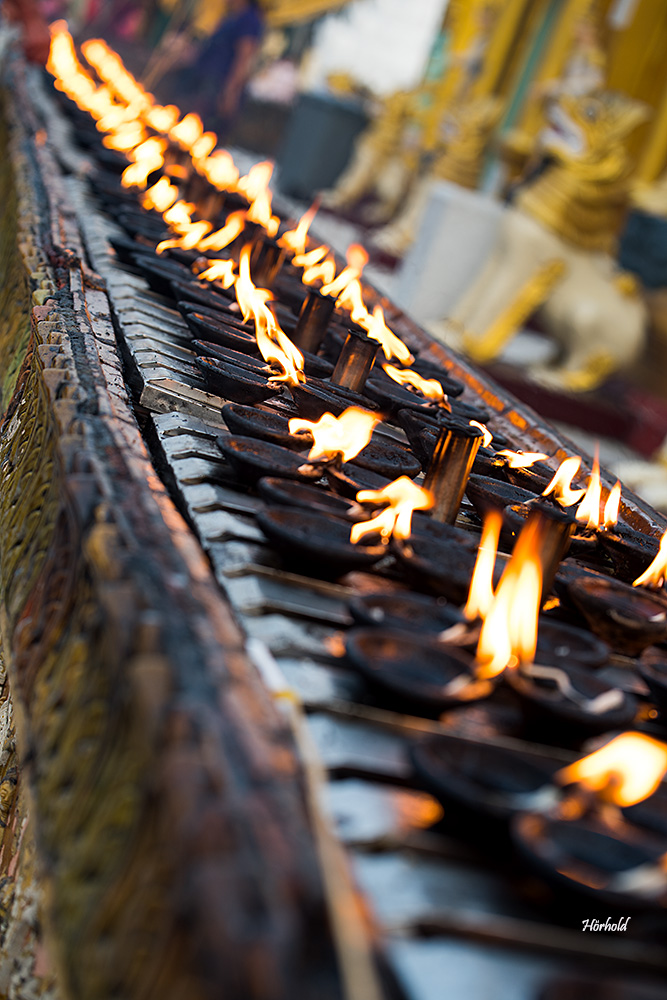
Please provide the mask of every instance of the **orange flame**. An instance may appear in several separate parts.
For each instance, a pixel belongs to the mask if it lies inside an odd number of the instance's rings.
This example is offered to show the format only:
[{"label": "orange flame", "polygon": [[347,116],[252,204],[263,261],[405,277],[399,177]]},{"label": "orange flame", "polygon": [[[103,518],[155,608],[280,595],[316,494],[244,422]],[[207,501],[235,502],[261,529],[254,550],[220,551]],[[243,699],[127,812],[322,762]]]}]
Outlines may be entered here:
[{"label": "orange flame", "polygon": [[622,807],[630,806],[647,798],[656,791],[667,770],[667,744],[639,733],[630,732],[621,734],[599,749],[557,772],[556,777],[561,784],[577,783],[594,792],[602,799]]},{"label": "orange flame", "polygon": [[194,204],[179,200],[162,214],[169,227],[179,233],[178,237],[162,241],[156,246],[156,252],[160,255],[166,248],[179,247],[186,249],[193,249],[199,246],[202,239],[211,228],[211,223],[206,221],[192,222],[191,216],[195,209]]},{"label": "orange flame", "polygon": [[526,523],[518,538],[512,555],[504,571],[496,592],[481,629],[476,656],[479,677],[488,678],[498,675],[505,669],[532,662],[535,654],[542,582],[542,567],[538,552],[538,542],[541,532],[541,523],[536,519]]},{"label": "orange flame", "polygon": [[406,476],[402,476],[380,490],[362,490],[357,493],[356,498],[359,503],[371,503],[375,505],[389,504],[374,517],[368,521],[358,523],[352,526],[350,540],[355,545],[368,534],[380,532],[384,545],[393,537],[400,540],[408,539],[411,534],[412,515],[414,510],[424,510],[433,507],[435,500],[431,492],[417,485]]},{"label": "orange flame", "polygon": [[246,213],[243,211],[237,211],[229,215],[223,227],[202,238],[196,247],[203,252],[214,251],[219,251],[230,245],[243,231],[245,224]]},{"label": "orange flame", "polygon": [[148,210],[154,209],[161,213],[163,213],[173,205],[178,197],[178,188],[172,184],[167,177],[161,177],[150,189],[149,187],[141,199],[141,203],[144,208]]},{"label": "orange flame", "polygon": [[471,621],[479,617],[484,619],[488,614],[494,599],[493,582],[493,577],[499,537],[502,524],[502,513],[495,510],[490,510],[485,517],[483,528],[467,601],[463,613],[466,618]]},{"label": "orange flame", "polygon": [[262,193],[268,191],[274,167],[270,161],[263,161],[254,165],[247,174],[238,181],[237,186],[237,191],[245,197],[251,203],[257,199]]},{"label": "orange flame", "polygon": [[123,152],[128,152],[146,140],[147,134],[141,123],[137,121],[120,124],[111,134],[104,137],[102,142],[105,147]]},{"label": "orange flame", "polygon": [[230,288],[234,284],[236,277],[234,270],[234,262],[231,260],[219,260],[217,261],[208,261],[209,266],[203,271],[199,273],[198,277],[207,281],[220,283],[224,289]]},{"label": "orange flame", "polygon": [[300,255],[304,254],[307,246],[309,229],[319,208],[319,200],[316,200],[306,212],[301,217],[295,229],[291,230],[285,232],[278,242],[280,246],[296,255]]},{"label": "orange flame", "polygon": [[156,131],[166,135],[179,119],[180,111],[178,107],[174,105],[161,106],[155,105],[145,111],[143,117],[147,124]]},{"label": "orange flame", "polygon": [[245,246],[241,252],[238,277],[235,283],[235,293],[245,321],[253,317],[255,324],[255,332],[260,352],[267,363],[279,366],[283,374],[271,376],[270,381],[284,381],[291,385],[299,384],[305,377],[303,373],[304,359],[301,353],[280,327],[274,315],[265,303],[273,297],[268,290],[256,288],[251,279],[250,270],[250,246]]},{"label": "orange flame", "polygon": [[352,280],[346,287],[337,300],[336,306],[344,308],[350,312],[350,317],[352,321],[359,324],[368,323],[369,317],[368,311],[363,300],[361,285],[358,280]]},{"label": "orange flame", "polygon": [[97,120],[117,109],[119,105],[115,102],[109,88],[105,87],[98,88],[90,75],[83,69],[77,57],[72,37],[67,29],[67,22],[60,20],[50,26],[51,38],[50,50],[46,68],[55,78],[55,87],[62,91],[82,109],[87,111]]},{"label": "orange flame", "polygon": [[145,110],[153,103],[151,98],[125,67],[119,55],[109,48],[107,44],[101,39],[91,39],[82,43],[81,48],[83,55],[106,85],[111,86],[116,95],[128,105],[133,104],[140,110]]},{"label": "orange flame", "polygon": [[270,191],[268,189],[261,192],[253,201],[247,213],[247,221],[256,223],[261,226],[266,230],[268,235],[272,237],[277,233],[279,227],[280,221],[278,217],[272,215],[272,203]]},{"label": "orange flame", "polygon": [[227,191],[235,188],[239,179],[239,172],[235,165],[231,154],[225,150],[217,150],[196,164],[210,184],[220,191]]},{"label": "orange flame", "polygon": [[[306,267],[302,276],[302,282],[307,285],[312,285],[319,281],[324,285],[331,283],[335,276],[335,262],[332,258],[327,256],[324,260],[309,267]],[[296,263],[296,258],[294,258],[292,263]]]},{"label": "orange flame", "polygon": [[587,492],[583,489],[574,490],[571,488],[572,480],[578,471],[581,464],[581,459],[578,455],[563,461],[542,495],[547,496],[554,492],[555,499],[563,506],[571,506],[581,500]]},{"label": "orange flame", "polygon": [[172,141],[176,143],[184,150],[190,150],[201,137],[203,133],[203,125],[200,116],[195,113],[189,113],[169,130],[168,136]]},{"label": "orange flame", "polygon": [[441,383],[436,379],[427,380],[411,369],[399,369],[390,364],[383,364],[384,371],[397,383],[419,393],[429,400],[448,410],[451,409]]},{"label": "orange flame", "polygon": [[190,151],[193,163],[197,166],[201,162],[205,161],[212,152],[216,146],[218,137],[213,131],[206,131],[192,145]]},{"label": "orange flame", "polygon": [[314,442],[309,453],[309,460],[314,461],[325,459],[340,459],[344,462],[351,461],[369,442],[375,427],[382,419],[369,411],[356,407],[348,407],[338,418],[330,413],[323,414],[318,421],[313,422],[298,418],[292,418],[289,422],[289,431],[293,434],[307,432],[312,435]]},{"label": "orange flame", "polygon": [[[411,364],[414,360],[410,351],[403,341],[390,330],[386,324],[382,307],[378,304],[374,309],[372,317],[366,312],[359,325],[366,329],[369,337],[379,343],[385,356],[390,361],[393,357],[404,364]],[[353,314],[351,319],[355,321]]]},{"label": "orange flame", "polygon": [[336,278],[323,285],[321,289],[321,294],[338,297],[352,280],[356,280],[360,277],[363,270],[368,261],[368,255],[364,248],[358,244],[350,244],[346,255],[347,265]]},{"label": "orange flame", "polygon": [[292,264],[297,267],[308,268],[314,265],[323,259],[327,255],[329,251],[327,247],[323,245],[306,253],[296,255],[292,260]]},{"label": "orange flame", "polygon": [[469,425],[477,428],[482,431],[483,435],[482,446],[486,448],[490,445],[493,439],[493,433],[487,428],[485,424],[475,420],[470,420]]},{"label": "orange flame", "polygon": [[600,520],[601,490],[598,451],[598,447],[596,446],[594,461],[584,498],[578,507],[575,515],[577,520],[585,525],[589,529],[598,529]]},{"label": "orange flame", "polygon": [[146,186],[148,177],[152,172],[161,168],[164,163],[164,151],[166,147],[166,140],[155,137],[151,137],[136,147],[130,155],[131,163],[123,172],[121,176],[121,184],[125,187],[137,186],[143,190]]},{"label": "orange flame", "polygon": [[617,524],[620,505],[621,495],[621,484],[618,479],[612,488],[605,504],[603,516],[603,525],[605,529],[610,528]]},{"label": "orange flame", "polygon": [[512,469],[519,469],[528,468],[538,462],[548,458],[546,454],[542,453],[520,452],[514,452],[510,450],[500,450],[496,454],[506,459],[508,467]]},{"label": "orange flame", "polygon": [[666,530],[661,539],[658,553],[645,571],[633,582],[633,586],[647,586],[653,589],[659,589],[664,586],[667,573],[667,532]]}]

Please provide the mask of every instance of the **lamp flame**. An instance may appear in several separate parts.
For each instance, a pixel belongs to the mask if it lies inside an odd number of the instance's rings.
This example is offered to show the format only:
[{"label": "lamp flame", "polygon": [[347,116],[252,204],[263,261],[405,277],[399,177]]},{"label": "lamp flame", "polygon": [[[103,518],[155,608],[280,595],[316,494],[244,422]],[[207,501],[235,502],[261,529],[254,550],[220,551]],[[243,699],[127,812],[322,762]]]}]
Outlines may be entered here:
[{"label": "lamp flame", "polygon": [[144,208],[148,210],[154,209],[161,213],[163,213],[175,203],[178,197],[178,188],[172,184],[167,177],[161,177],[152,187],[148,188],[141,199],[141,203]]},{"label": "lamp flame", "polygon": [[429,509],[434,506],[435,499],[432,493],[414,483],[406,476],[402,476],[380,490],[362,490],[357,493],[356,498],[359,503],[370,503],[376,505],[389,505],[368,521],[358,523],[352,526],[350,539],[355,545],[368,534],[379,532],[385,545],[393,537],[402,541],[410,537],[413,511]]},{"label": "lamp flame", "polygon": [[527,522],[519,535],[511,557],[505,569],[482,626],[476,654],[478,676],[485,678],[496,676],[505,669],[532,662],[535,654],[542,583],[542,567],[538,552],[538,542],[543,528],[538,518]]},{"label": "lamp flame", "polygon": [[475,420],[470,420],[469,425],[477,428],[482,431],[483,435],[482,446],[486,448],[490,445],[493,439],[493,433],[487,428],[485,424]]},{"label": "lamp flame", "polygon": [[249,203],[255,201],[262,193],[268,191],[274,168],[270,161],[263,161],[254,165],[245,176],[238,181],[236,189],[241,194],[245,196]]},{"label": "lamp flame", "polygon": [[166,140],[155,137],[151,137],[135,148],[130,155],[131,163],[123,172],[121,176],[121,186],[126,187],[138,187],[143,190],[146,186],[148,177],[152,172],[161,168],[164,163],[164,152],[166,148]]},{"label": "lamp flame", "polygon": [[647,586],[653,589],[659,589],[664,586],[667,573],[667,532],[666,530],[660,541],[659,551],[647,569],[633,582],[633,586]]},{"label": "lamp flame", "polygon": [[301,217],[295,229],[285,232],[278,242],[279,246],[291,252],[295,255],[301,255],[305,253],[308,240],[308,233],[311,225],[319,208],[319,200],[316,200],[306,212]]},{"label": "lamp flame", "polygon": [[647,798],[655,792],[667,770],[667,744],[639,733],[631,732],[621,734],[599,749],[557,772],[556,778],[562,784],[577,783],[594,792],[604,801],[612,802],[621,807],[631,806]]},{"label": "lamp flame", "polygon": [[584,498],[578,507],[575,515],[577,520],[585,525],[589,529],[598,529],[600,521],[601,489],[598,450],[596,445],[594,461]]},{"label": "lamp flame", "polygon": [[538,462],[548,458],[547,454],[528,452],[514,452],[510,450],[501,450],[496,453],[506,459],[508,468],[517,469],[528,468]]},{"label": "lamp flame", "polygon": [[470,622],[478,617],[484,619],[488,614],[494,599],[493,582],[493,575],[502,520],[501,512],[490,509],[485,518],[467,601],[463,613]]},{"label": "lamp flame", "polygon": [[214,251],[219,251],[230,245],[242,232],[245,225],[246,213],[242,210],[229,214],[223,227],[203,237],[196,247],[203,252]]},{"label": "lamp flame", "polygon": [[311,461],[339,459],[343,462],[351,461],[369,442],[375,427],[382,418],[366,410],[355,406],[347,408],[338,418],[328,412],[322,415],[318,421],[313,422],[298,418],[292,418],[289,422],[289,431],[293,434],[307,432],[311,434],[314,442],[308,456]]},{"label": "lamp flame", "polygon": [[203,126],[202,121],[199,115],[195,113],[189,113],[181,120],[170,129],[168,135],[171,140],[176,143],[184,150],[190,150],[203,134]]},{"label": "lamp flame", "polygon": [[239,172],[230,153],[221,149],[214,152],[201,161],[197,162],[196,166],[203,174],[208,182],[219,191],[229,191],[235,188],[239,179]]},{"label": "lamp flame", "polygon": [[372,316],[366,312],[359,325],[366,329],[369,337],[378,342],[386,358],[390,360],[394,358],[404,364],[411,364],[414,360],[410,351],[403,341],[390,330],[385,321],[384,312],[380,304],[376,304]]},{"label": "lamp flame", "polygon": [[416,372],[411,369],[400,369],[390,364],[383,364],[383,369],[392,379],[400,385],[405,386],[412,391],[419,393],[428,400],[436,403],[444,409],[451,410],[447,397],[440,382],[436,379],[424,379]]},{"label": "lamp flame", "polygon": [[363,270],[368,261],[368,255],[364,248],[358,244],[350,244],[346,255],[347,265],[336,278],[323,285],[320,292],[324,295],[332,296],[337,298],[344,290],[351,281],[356,280],[360,277]]},{"label": "lamp flame", "polygon": [[618,519],[621,496],[621,484],[618,479],[612,488],[605,504],[603,516],[603,527],[607,529],[617,525]]},{"label": "lamp flame", "polygon": [[585,489],[572,490],[571,484],[581,465],[581,459],[578,455],[564,460],[543,492],[542,496],[547,496],[553,493],[555,498],[562,506],[569,507],[581,500],[585,496]]},{"label": "lamp flame", "polygon": [[[302,277],[302,282],[307,285],[313,285],[318,282],[325,286],[331,283],[335,276],[335,262],[332,257],[326,256],[324,260],[305,268]],[[293,261],[295,264],[296,257]]]},{"label": "lamp flame", "polygon": [[303,373],[304,359],[299,350],[281,329],[274,315],[266,304],[272,297],[270,290],[256,288],[251,279],[250,270],[250,246],[248,245],[241,251],[238,277],[235,283],[235,293],[245,321],[254,318],[257,343],[264,360],[281,368],[283,374],[271,376],[269,381],[286,382],[291,385],[298,384],[306,379]]},{"label": "lamp flame", "polygon": [[209,266],[198,275],[199,278],[212,282],[218,282],[223,288],[228,289],[233,285],[237,277],[234,272],[234,262],[231,260],[220,260],[216,261],[207,261]]}]

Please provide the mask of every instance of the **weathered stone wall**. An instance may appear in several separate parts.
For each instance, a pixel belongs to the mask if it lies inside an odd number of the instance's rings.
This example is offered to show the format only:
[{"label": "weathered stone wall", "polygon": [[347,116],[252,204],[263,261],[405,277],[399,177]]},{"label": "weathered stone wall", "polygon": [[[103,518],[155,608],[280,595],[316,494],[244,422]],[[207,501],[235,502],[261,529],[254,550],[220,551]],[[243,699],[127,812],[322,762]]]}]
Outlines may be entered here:
[{"label": "weathered stone wall", "polygon": [[[0,225],[1,261],[13,287],[7,314],[0,312],[0,378],[6,388],[0,438],[0,634],[9,683],[2,686],[0,779],[2,836],[0,916],[0,997],[51,997],[57,968],[60,993],[81,1000],[116,997],[169,1000],[312,1000],[336,1000],[339,986],[300,770],[290,732],[245,653],[244,639],[211,575],[203,554],[155,474],[130,407],[104,290],[88,266],[38,107],[28,99],[23,65],[14,60],[2,128],[10,130],[1,184],[8,195]],[[13,742],[13,712],[20,765]]]}]

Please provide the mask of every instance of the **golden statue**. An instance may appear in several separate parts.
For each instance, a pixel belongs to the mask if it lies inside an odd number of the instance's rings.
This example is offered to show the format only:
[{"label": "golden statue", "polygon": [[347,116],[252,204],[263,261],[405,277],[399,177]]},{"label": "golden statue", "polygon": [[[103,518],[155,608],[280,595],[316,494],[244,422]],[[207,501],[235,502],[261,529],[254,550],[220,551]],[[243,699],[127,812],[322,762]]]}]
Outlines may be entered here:
[{"label": "golden statue", "polygon": [[[646,118],[646,107],[622,95],[606,92],[593,96],[578,97],[565,93],[550,105],[548,131],[541,137],[547,158],[542,170],[519,189],[514,204],[504,214],[496,247],[486,265],[455,308],[451,319],[466,331],[466,342],[472,355],[488,356],[485,333],[492,329],[499,344],[497,317],[512,314],[510,306],[517,296],[525,294],[527,281],[541,268],[555,261],[564,262],[565,274],[549,293],[540,311],[543,324],[560,345],[562,365],[556,370],[541,370],[536,373],[544,382],[577,390],[590,389],[615,370],[636,360],[644,345],[646,312],[631,277],[619,274],[611,254],[629,196],[631,163],[625,148],[626,137]],[[430,328],[438,335],[446,337],[451,328],[438,322]]]},{"label": "golden statue", "polygon": [[379,222],[384,221],[392,216],[405,196],[415,165],[415,154],[419,147],[419,119],[417,103],[417,91],[398,91],[384,100],[377,118],[357,140],[351,160],[333,188],[322,193],[321,202],[324,207],[345,210],[353,208],[362,198],[373,196],[377,201],[364,212],[368,221]]},{"label": "golden statue", "polygon": [[442,129],[443,141],[427,174],[417,181],[407,200],[403,209],[395,220],[375,234],[372,241],[375,247],[395,257],[402,257],[414,242],[427,206],[432,185],[439,180],[447,180],[466,188],[473,189],[477,187],[483,163],[483,158],[490,137],[499,119],[502,109],[502,101],[493,97],[471,97],[457,104],[445,116]]}]

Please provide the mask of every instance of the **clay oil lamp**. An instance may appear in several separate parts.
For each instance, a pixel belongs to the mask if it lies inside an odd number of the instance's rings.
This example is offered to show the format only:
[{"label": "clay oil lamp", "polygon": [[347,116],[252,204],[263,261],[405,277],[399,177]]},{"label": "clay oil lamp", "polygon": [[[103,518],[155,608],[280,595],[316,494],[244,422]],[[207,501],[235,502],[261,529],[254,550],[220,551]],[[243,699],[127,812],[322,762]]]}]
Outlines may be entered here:
[{"label": "clay oil lamp", "polygon": [[360,626],[425,633],[439,634],[461,620],[461,611],[442,600],[410,592],[367,594],[355,597],[349,602],[349,609],[355,623]]},{"label": "clay oil lamp", "polygon": [[350,571],[367,568],[380,561],[386,554],[386,548],[380,543],[377,536],[368,538],[358,545],[350,543],[350,523],[326,512],[281,506],[261,511],[257,516],[257,523],[264,533],[288,560],[289,566],[298,565],[317,576],[331,576],[338,577]]},{"label": "clay oil lamp", "polygon": [[473,657],[457,647],[446,645],[437,639],[400,630],[352,629],[346,636],[346,658],[384,698],[390,708],[400,712],[436,717],[447,709],[487,697],[495,690],[496,682],[490,679],[480,679],[475,676]]},{"label": "clay oil lamp", "polygon": [[279,505],[307,510],[324,512],[349,521],[358,520],[362,513],[360,506],[356,503],[319,486],[277,477],[263,477],[257,484],[258,493],[273,506]]},{"label": "clay oil lamp", "polygon": [[483,517],[488,511],[493,510],[501,511],[510,506],[526,504],[534,499],[534,495],[528,491],[497,479],[472,473],[466,482],[465,494],[473,505],[478,515]]},{"label": "clay oil lamp", "polygon": [[143,275],[153,291],[168,298],[172,297],[171,281],[180,280],[190,273],[188,269],[175,261],[164,258],[151,258],[143,253],[134,253],[133,262]]},{"label": "clay oil lamp", "polygon": [[627,656],[636,656],[649,646],[667,640],[667,603],[662,596],[643,586],[634,587],[601,574],[579,574],[571,577],[565,584],[569,598],[584,617],[592,631],[617,652]]},{"label": "clay oil lamp", "polygon": [[451,408],[445,388],[439,379],[425,379],[412,369],[403,369],[386,362],[382,367],[385,377],[371,378],[368,383],[367,394],[392,415],[396,417],[400,409],[413,409],[437,416],[437,410],[441,409],[449,413]]},{"label": "clay oil lamp", "polygon": [[203,378],[208,391],[224,399],[244,403],[260,402],[274,396],[280,391],[280,387],[274,383],[262,372],[253,372],[247,367],[241,367],[209,357],[196,357],[195,362]]},{"label": "clay oil lamp", "polygon": [[436,523],[435,528],[444,527],[446,533],[440,537],[430,531],[430,520],[420,525],[416,516],[413,530],[413,510],[426,510],[433,505],[434,499],[430,493],[403,476],[402,478],[377,491],[361,491],[356,494],[357,502],[376,508],[377,512],[368,522],[354,526],[353,537],[361,537],[371,530],[379,530],[386,542],[391,541],[391,549],[406,574],[422,588],[428,586],[437,594],[457,604],[465,599],[475,562],[474,538],[448,525],[441,526]]},{"label": "clay oil lamp", "polygon": [[635,530],[628,526],[617,523],[612,523],[604,526],[598,537],[600,544],[613,563],[615,575],[625,582],[631,582],[639,576],[648,566],[658,553],[659,549],[659,538]]},{"label": "clay oil lamp", "polygon": [[309,378],[306,382],[291,386],[289,391],[301,416],[310,420],[316,420],[329,411],[337,416],[352,405],[379,412],[378,405],[365,396],[327,381],[315,378]]},{"label": "clay oil lamp", "polygon": [[555,785],[561,788],[560,801],[541,812],[531,811],[515,817],[512,824],[513,841],[523,857],[552,885],[587,897],[617,912],[663,910],[667,905],[667,866],[664,837],[630,820],[631,809],[648,800],[657,790],[667,768],[667,744],[635,732],[628,732],[614,738],[598,749],[558,772],[554,778]]},{"label": "clay oil lamp", "polygon": [[635,714],[636,704],[626,693],[610,685],[574,660],[574,649],[568,661],[552,656],[554,638],[537,654],[538,614],[542,599],[544,578],[552,574],[563,539],[559,523],[549,518],[545,509],[536,508],[532,511],[517,540],[511,557],[494,593],[490,584],[488,567],[476,612],[483,619],[477,650],[477,658],[482,676],[504,673],[505,679],[519,699],[528,727],[539,729],[541,739],[556,738],[561,742],[629,723]]},{"label": "clay oil lamp", "polygon": [[510,819],[518,813],[528,811],[541,811],[555,804],[560,792],[553,786],[553,776],[559,766],[547,757],[531,756],[523,752],[480,743],[463,742],[444,735],[431,737],[413,745],[410,749],[411,762],[416,774],[425,788],[433,794],[444,807],[446,825],[469,837],[477,835],[487,850],[492,830],[494,847],[499,850],[508,847]]},{"label": "clay oil lamp", "polygon": [[212,344],[248,355],[260,355],[254,331],[250,325],[242,324],[230,324],[213,317],[205,307],[199,308],[193,304],[192,308],[182,310],[183,315],[190,330],[196,339],[207,344]]},{"label": "clay oil lamp", "polygon": [[[207,341],[195,340],[192,347],[201,355],[215,358],[220,361],[259,371],[266,368],[266,362],[251,353],[247,353]],[[325,376],[330,373],[331,367],[327,362],[313,355],[304,354],[304,374],[319,377]]]},{"label": "clay oil lamp", "polygon": [[234,469],[242,482],[254,486],[262,477],[271,476],[295,480],[318,480],[322,474],[322,469],[308,464],[304,455],[294,451],[255,437],[233,436],[217,438],[217,443],[225,458]]},{"label": "clay oil lamp", "polygon": [[[284,447],[301,450],[312,446],[313,440],[312,435],[304,428],[297,434],[291,434],[289,428],[289,419],[280,414],[247,406],[229,404],[222,409],[223,418],[232,432],[249,436],[256,436]],[[417,476],[419,469],[419,464],[410,453],[404,449],[373,438],[355,457],[354,463],[356,467],[370,470],[388,478],[394,478],[399,475]]]},{"label": "clay oil lamp", "polygon": [[[350,408],[338,418],[326,413],[316,424],[294,418],[289,421],[288,428],[292,435],[304,434],[303,443],[305,447],[312,441],[308,456],[259,438],[244,436],[218,439],[218,445],[244,482],[254,484],[264,476],[315,481],[323,477],[336,477],[350,482],[345,470],[346,460],[354,458],[369,442],[378,418],[367,411]],[[351,489],[356,494],[358,487],[351,482]]]}]

